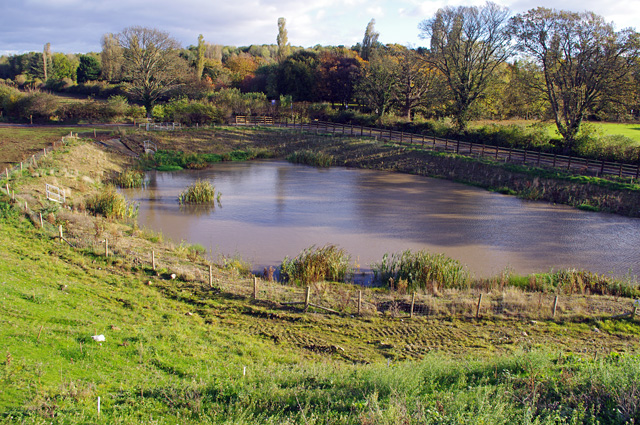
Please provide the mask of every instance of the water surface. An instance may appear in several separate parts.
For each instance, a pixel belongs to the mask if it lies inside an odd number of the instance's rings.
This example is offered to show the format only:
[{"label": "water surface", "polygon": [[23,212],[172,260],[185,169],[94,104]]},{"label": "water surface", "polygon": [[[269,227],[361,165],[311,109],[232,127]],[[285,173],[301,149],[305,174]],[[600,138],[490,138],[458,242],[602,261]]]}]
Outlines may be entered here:
[{"label": "water surface", "polygon": [[[507,268],[522,274],[571,267],[620,276],[637,272],[637,263],[640,258],[640,220],[601,213],[585,212],[566,207],[527,201],[443,180],[409,175],[368,170],[339,168],[321,169],[275,161],[257,161],[241,163],[222,163],[205,170],[164,173],[150,172],[148,189],[124,190],[125,196],[140,203],[140,225],[159,231],[174,240],[201,244],[215,255],[238,255],[253,264],[255,270],[279,265],[285,256],[294,257],[303,249],[313,245],[335,244],[347,250],[363,270],[381,259],[384,254],[409,249],[443,253],[464,263],[478,276],[494,275]],[[180,207],[177,202],[178,194],[197,179],[208,179],[222,194],[221,207]]]}]

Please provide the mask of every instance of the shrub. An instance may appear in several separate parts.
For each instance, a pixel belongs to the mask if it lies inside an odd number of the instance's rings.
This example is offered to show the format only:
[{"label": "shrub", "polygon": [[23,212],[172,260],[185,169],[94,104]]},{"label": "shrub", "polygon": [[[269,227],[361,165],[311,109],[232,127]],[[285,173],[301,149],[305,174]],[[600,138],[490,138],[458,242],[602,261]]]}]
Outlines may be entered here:
[{"label": "shrub", "polygon": [[285,258],[280,267],[281,278],[285,281],[294,282],[302,284],[308,284],[327,280],[339,282],[345,281],[351,273],[350,262],[350,256],[342,249],[334,245],[327,245],[321,248],[317,248],[313,246],[304,250],[294,259]]},{"label": "shrub", "polygon": [[[177,197],[180,204],[208,204],[213,203],[216,199],[216,191],[209,181],[198,180],[190,186]],[[218,192],[218,201],[221,195]]]},{"label": "shrub", "polygon": [[534,291],[559,293],[560,294],[587,294],[610,295],[632,297],[640,295],[637,285],[627,284],[618,280],[584,270],[567,269],[545,274],[535,275],[530,279],[528,289]]},{"label": "shrub", "polygon": [[86,209],[96,214],[100,214],[109,219],[116,219],[133,218],[137,217],[138,211],[138,206],[127,202],[124,196],[118,192],[114,186],[109,185],[104,188],[102,192],[90,198],[86,202]]},{"label": "shrub", "polygon": [[383,284],[392,284],[391,279],[395,282],[406,281],[408,290],[424,289],[436,293],[439,288],[452,288],[465,289],[469,287],[471,281],[471,277],[467,269],[458,261],[447,257],[443,254],[434,254],[423,251],[413,252],[409,250],[399,253],[385,254],[381,262],[372,265],[375,280]]}]

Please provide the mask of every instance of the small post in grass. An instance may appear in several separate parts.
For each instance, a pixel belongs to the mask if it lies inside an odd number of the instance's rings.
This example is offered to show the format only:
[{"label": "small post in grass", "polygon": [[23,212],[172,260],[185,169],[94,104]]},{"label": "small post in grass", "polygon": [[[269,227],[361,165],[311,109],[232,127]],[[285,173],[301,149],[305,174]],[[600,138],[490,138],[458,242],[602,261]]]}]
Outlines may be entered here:
[{"label": "small post in grass", "polygon": [[476,319],[480,318],[479,317],[479,314],[482,300],[483,296],[483,294],[481,293],[478,300],[476,312]]},{"label": "small post in grass", "polygon": [[101,400],[100,396],[98,396],[97,401],[97,411],[99,417],[101,410]]},{"label": "small post in grass", "polygon": [[212,288],[213,286],[213,274],[212,265],[209,265],[209,287]]},{"label": "small post in grass", "polygon": [[258,299],[258,280],[257,276],[254,276],[253,294],[254,301]]},{"label": "small post in grass", "polygon": [[9,179],[9,172],[8,168],[5,168],[6,176],[8,182]]},{"label": "small post in grass", "polygon": [[308,286],[306,287],[305,298],[305,311],[308,309],[310,302],[311,291],[310,286]]},{"label": "small post in grass", "polygon": [[553,308],[552,317],[555,317],[556,315],[558,300],[558,296],[556,295],[554,299]]},{"label": "small post in grass", "polygon": [[62,242],[63,236],[63,232],[62,225],[59,225],[59,236]]},{"label": "small post in grass", "polygon": [[414,313],[415,299],[416,294],[414,291],[412,295],[411,307],[410,314],[410,318],[412,318],[414,317]]},{"label": "small post in grass", "polygon": [[42,229],[44,227],[43,222],[42,212],[40,212],[39,215],[40,225]]},{"label": "small post in grass", "polygon": [[357,311],[359,316],[361,314],[362,298],[362,290],[359,290],[358,293],[358,309]]},{"label": "small post in grass", "polygon": [[153,249],[152,251],[152,270],[154,270],[155,272],[156,268],[155,256],[155,252]]},{"label": "small post in grass", "polygon": [[109,239],[105,238],[105,257],[108,258],[109,254],[109,248],[108,250],[109,246],[108,240]]}]

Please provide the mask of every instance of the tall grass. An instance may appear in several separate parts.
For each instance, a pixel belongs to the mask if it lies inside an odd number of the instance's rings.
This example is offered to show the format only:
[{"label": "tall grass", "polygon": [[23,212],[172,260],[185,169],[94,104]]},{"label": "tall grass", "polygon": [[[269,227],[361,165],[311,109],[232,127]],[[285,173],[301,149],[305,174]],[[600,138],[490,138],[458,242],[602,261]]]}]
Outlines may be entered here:
[{"label": "tall grass", "polygon": [[640,295],[640,291],[637,285],[587,271],[572,269],[566,269],[548,273],[532,275],[528,281],[527,289],[531,291],[550,292],[564,294],[586,294],[609,295],[628,297],[634,297]]},{"label": "tall grass", "polygon": [[[212,204],[216,199],[216,194],[215,187],[208,181],[198,180],[190,186],[177,197],[180,204]],[[220,194],[218,193],[217,198],[219,202]]]},{"label": "tall grass", "polygon": [[138,205],[127,202],[124,195],[120,194],[113,185],[108,185],[99,193],[85,201],[85,208],[95,214],[99,214],[110,219],[115,219],[136,218],[138,214]]},{"label": "tall grass", "polygon": [[112,179],[112,183],[118,187],[123,188],[138,188],[143,186],[144,182],[144,174],[141,170],[127,169]]},{"label": "tall grass", "polygon": [[306,284],[318,282],[326,280],[338,282],[345,281],[351,273],[350,261],[350,257],[345,250],[334,245],[327,245],[320,248],[313,246],[304,250],[294,259],[285,258],[282,263],[280,269],[281,278],[285,281],[293,282],[301,284]]},{"label": "tall grass", "polygon": [[423,251],[414,252],[407,250],[399,253],[385,254],[381,262],[372,265],[375,280],[383,284],[391,286],[397,285],[406,286],[407,290],[423,289],[434,293],[443,288],[450,288],[467,289],[471,283],[471,277],[469,271],[458,261],[447,257],[443,254],[434,254]]},{"label": "tall grass", "polygon": [[334,162],[333,156],[325,153],[320,152],[316,152],[308,150],[304,150],[298,151],[292,153],[287,157],[287,161],[298,164],[302,164],[315,166],[322,167],[330,167]]}]

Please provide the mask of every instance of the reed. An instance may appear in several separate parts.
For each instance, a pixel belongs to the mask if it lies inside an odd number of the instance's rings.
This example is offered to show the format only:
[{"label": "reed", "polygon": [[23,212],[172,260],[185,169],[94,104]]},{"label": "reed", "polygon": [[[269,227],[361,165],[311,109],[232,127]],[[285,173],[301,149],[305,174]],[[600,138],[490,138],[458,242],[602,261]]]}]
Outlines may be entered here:
[{"label": "reed", "polygon": [[112,183],[116,186],[122,188],[138,188],[143,186],[144,182],[144,174],[141,170],[127,169],[112,179]]},{"label": "reed", "polygon": [[407,250],[399,253],[385,254],[381,262],[372,265],[375,281],[391,286],[396,282],[401,282],[406,285],[406,289],[410,291],[421,289],[434,293],[443,288],[468,289],[471,283],[471,276],[467,269],[458,261],[441,254],[434,254],[423,251],[414,252]]},{"label": "reed", "polygon": [[294,163],[322,167],[330,167],[334,162],[334,157],[328,154],[320,152],[316,152],[308,150],[304,150],[298,151],[292,153],[287,157],[287,161]]},{"label": "reed", "polygon": [[[216,194],[215,187],[208,181],[202,180],[198,180],[190,186],[177,197],[180,204],[212,204],[216,199]],[[220,194],[218,193],[217,199],[219,200]]]},{"label": "reed", "polygon": [[115,219],[136,218],[138,214],[138,205],[127,202],[124,195],[120,194],[113,185],[107,185],[100,193],[88,199],[85,203],[85,208],[95,214],[99,214],[109,219]]},{"label": "reed", "polygon": [[327,280],[328,281],[343,282],[351,275],[350,257],[345,250],[334,245],[327,245],[320,248],[313,246],[304,250],[294,259],[285,258],[280,267],[281,278],[285,281],[306,284],[314,283]]}]

